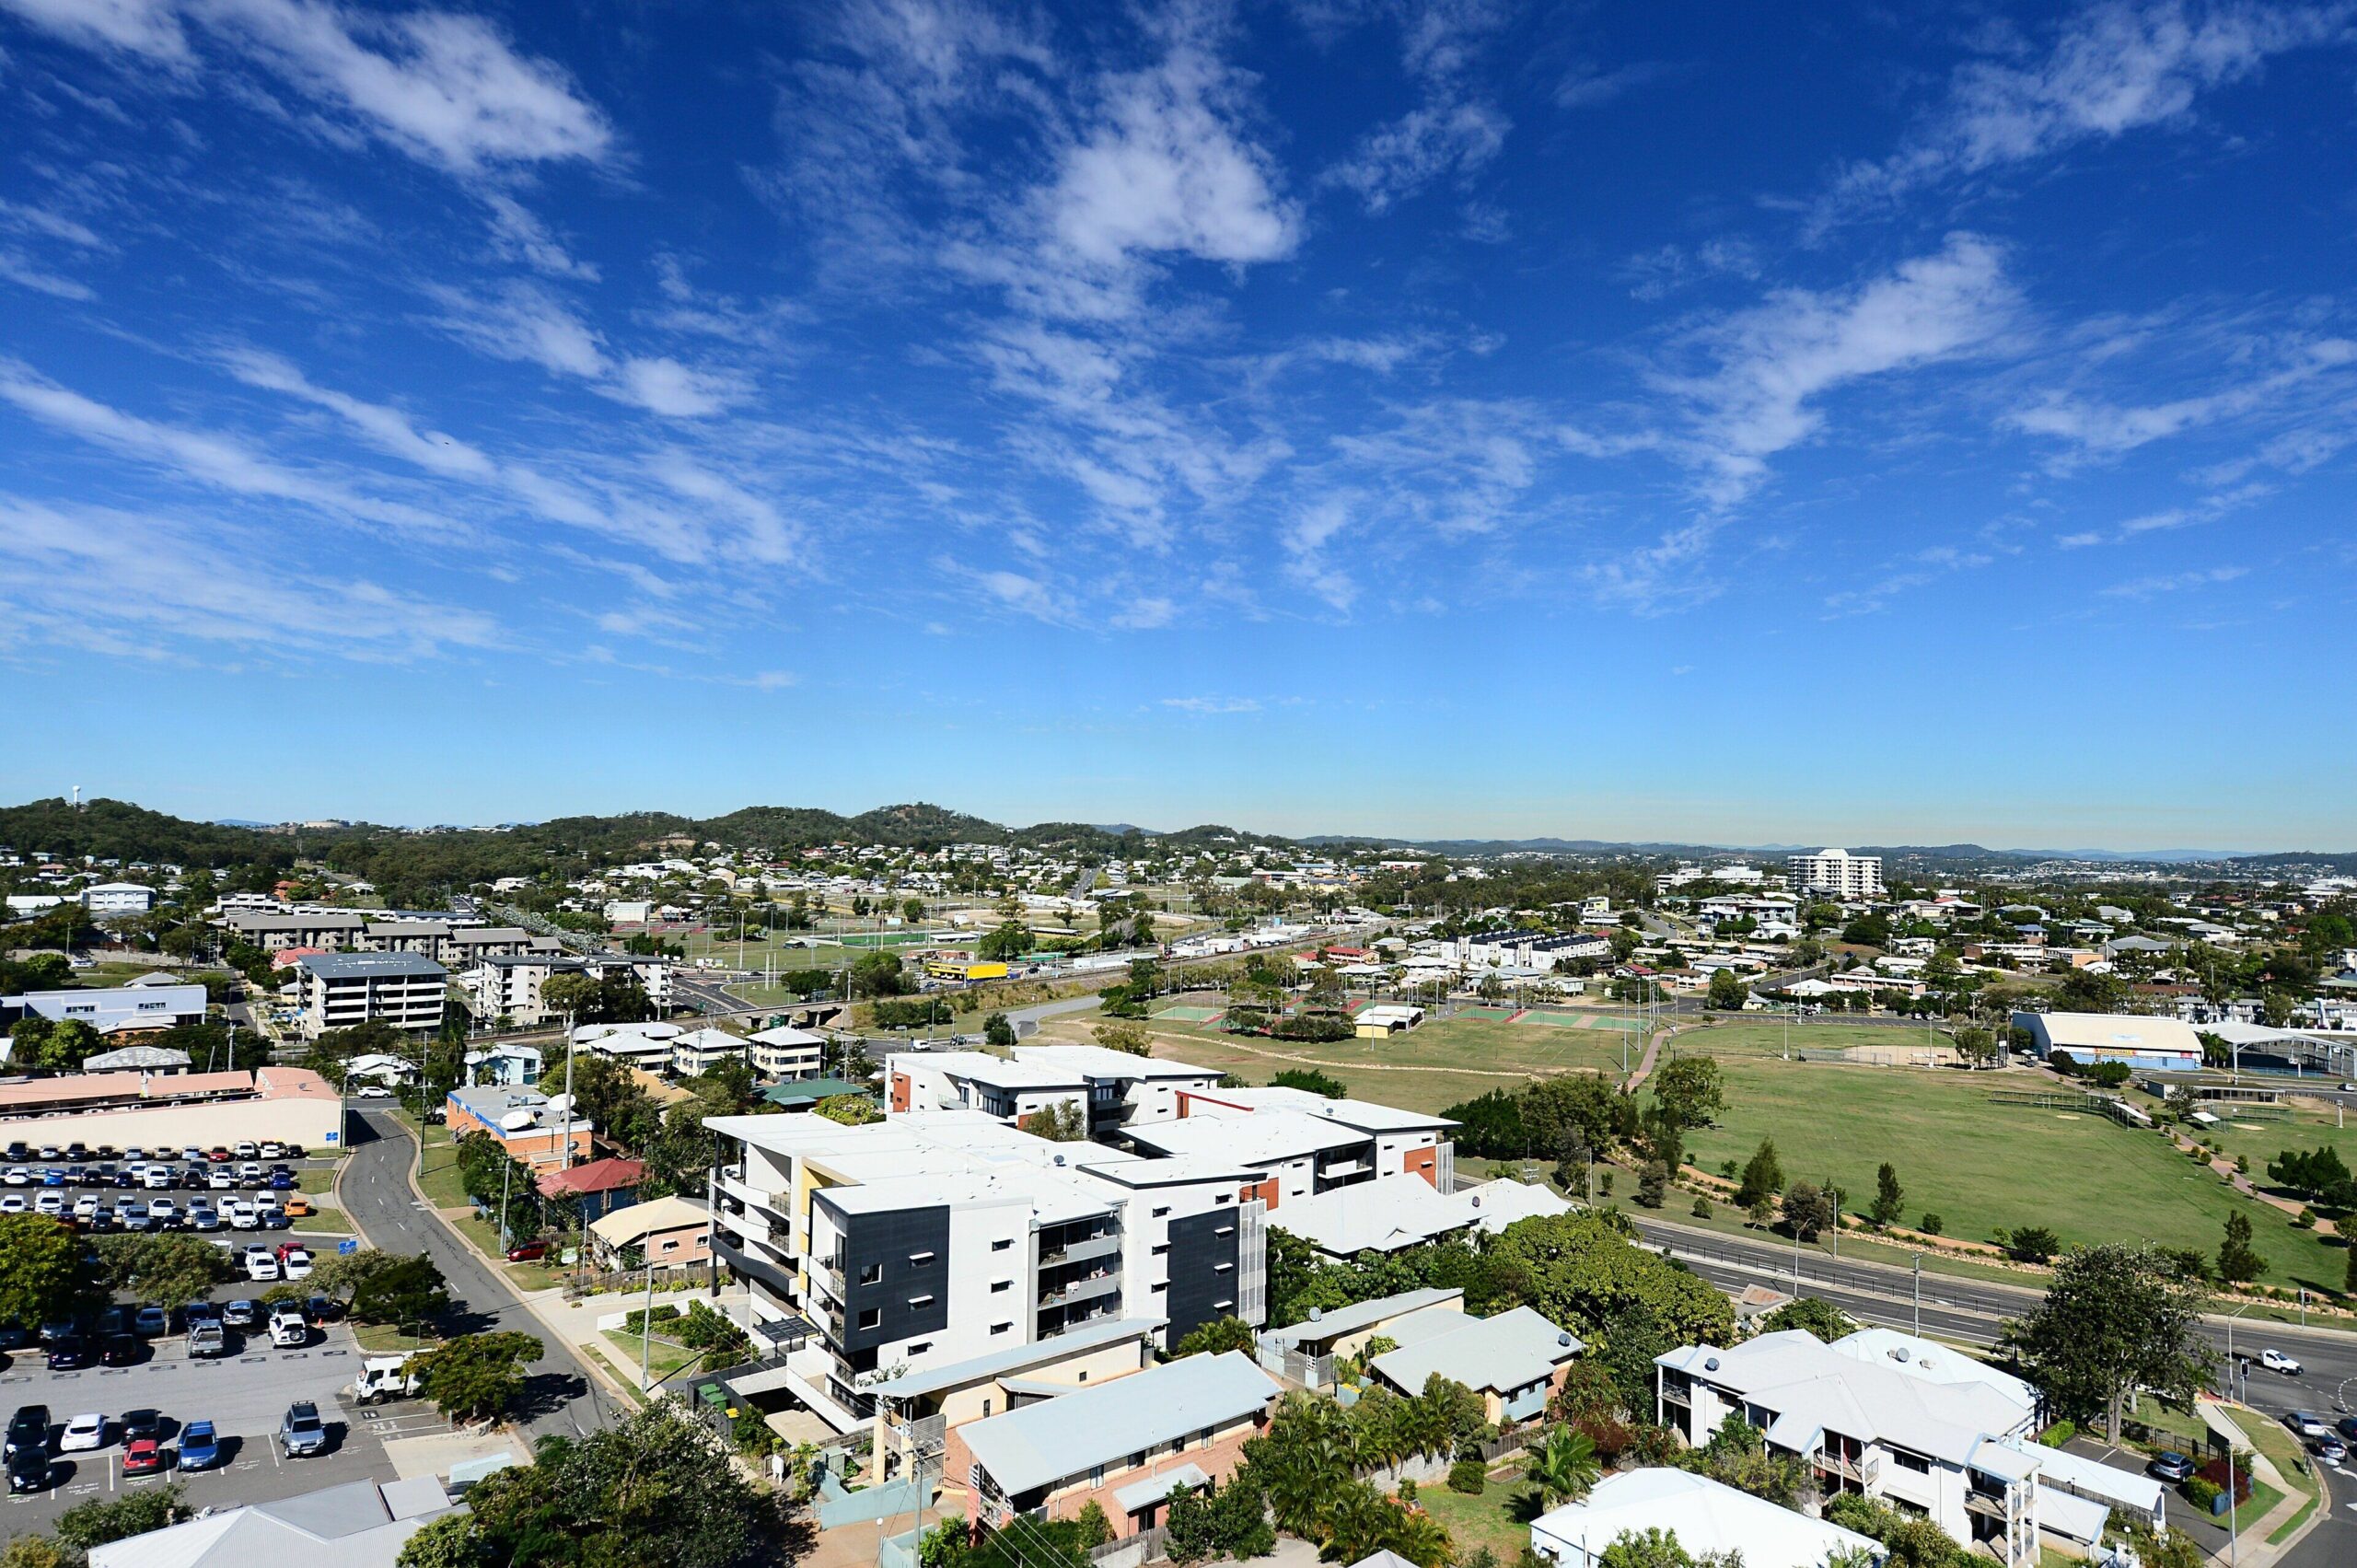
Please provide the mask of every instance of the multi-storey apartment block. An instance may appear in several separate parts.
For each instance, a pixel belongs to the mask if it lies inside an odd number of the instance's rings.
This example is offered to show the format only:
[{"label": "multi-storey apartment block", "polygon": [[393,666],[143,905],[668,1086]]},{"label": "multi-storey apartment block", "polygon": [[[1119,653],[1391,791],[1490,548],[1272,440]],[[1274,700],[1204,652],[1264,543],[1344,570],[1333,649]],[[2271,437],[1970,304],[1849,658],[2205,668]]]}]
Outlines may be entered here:
[{"label": "multi-storey apartment block", "polygon": [[896,1053],[887,1059],[887,1099],[891,1110],[972,1109],[1012,1121],[1055,1104],[1070,1103],[1086,1109],[1090,1138],[1119,1143],[1125,1128],[1177,1120],[1185,1093],[1213,1089],[1222,1074],[1217,1071],[1087,1045],[1015,1047],[1011,1058],[981,1052]]},{"label": "multi-storey apartment block", "polygon": [[1257,1323],[1264,1317],[1263,1206],[1251,1197],[1252,1173],[1231,1160],[1149,1158],[1088,1142],[1049,1142],[976,1109],[906,1111],[884,1122],[852,1128],[808,1115],[716,1118],[704,1123],[722,1142],[712,1187],[716,1262],[751,1284],[754,1314],[776,1346],[805,1341],[784,1357],[772,1380],[842,1429],[872,1414],[877,1384],[1123,1317],[1164,1319],[1155,1342],[1167,1347],[1200,1323],[1226,1315]]},{"label": "multi-storey apartment block", "polygon": [[380,1020],[406,1032],[437,1029],[442,1022],[447,976],[440,964],[408,953],[331,952],[304,957],[296,966],[303,1035],[313,1040],[325,1031]]}]

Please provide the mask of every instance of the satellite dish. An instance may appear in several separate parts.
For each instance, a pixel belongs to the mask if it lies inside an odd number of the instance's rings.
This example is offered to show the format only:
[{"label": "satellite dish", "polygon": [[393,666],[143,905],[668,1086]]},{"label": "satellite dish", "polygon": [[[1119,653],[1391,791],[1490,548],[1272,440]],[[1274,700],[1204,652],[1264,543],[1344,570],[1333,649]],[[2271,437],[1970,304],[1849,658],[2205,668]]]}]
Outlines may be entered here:
[{"label": "satellite dish", "polygon": [[501,1127],[507,1132],[518,1132],[530,1129],[535,1124],[535,1114],[531,1109],[518,1109],[505,1113],[501,1119]]},{"label": "satellite dish", "polygon": [[547,1109],[552,1115],[564,1115],[573,1109],[574,1099],[570,1095],[560,1093],[548,1100]]},{"label": "satellite dish", "polygon": [[1309,1313],[1309,1321],[1316,1322],[1322,1320],[1323,1313],[1322,1307],[1312,1307]]}]

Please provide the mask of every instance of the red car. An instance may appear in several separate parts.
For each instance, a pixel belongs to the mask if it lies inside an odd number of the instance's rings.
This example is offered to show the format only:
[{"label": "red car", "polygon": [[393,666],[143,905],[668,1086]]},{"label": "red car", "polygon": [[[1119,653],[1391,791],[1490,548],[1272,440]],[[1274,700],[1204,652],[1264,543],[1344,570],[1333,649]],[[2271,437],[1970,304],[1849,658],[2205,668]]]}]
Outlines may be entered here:
[{"label": "red car", "polygon": [[140,1438],[130,1443],[125,1449],[122,1461],[123,1473],[128,1476],[160,1472],[164,1468],[164,1454],[161,1445],[153,1438]]},{"label": "red car", "polygon": [[517,1262],[538,1260],[545,1259],[549,1250],[548,1243],[541,1241],[533,1241],[516,1246],[508,1249],[505,1255],[508,1261]]}]

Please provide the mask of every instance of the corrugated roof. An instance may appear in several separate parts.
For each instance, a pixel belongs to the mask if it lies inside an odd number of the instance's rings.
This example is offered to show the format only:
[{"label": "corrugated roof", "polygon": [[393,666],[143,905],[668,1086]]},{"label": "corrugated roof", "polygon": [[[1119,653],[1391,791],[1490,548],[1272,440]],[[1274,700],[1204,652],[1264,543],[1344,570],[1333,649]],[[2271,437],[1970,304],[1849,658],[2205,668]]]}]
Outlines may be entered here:
[{"label": "corrugated roof", "polygon": [[1210,1427],[1223,1426],[1261,1411],[1281,1392],[1280,1386],[1239,1351],[1213,1356],[1195,1354],[1097,1387],[968,1424],[959,1429],[974,1457],[1009,1495],[1026,1493]]},{"label": "corrugated roof", "polygon": [[420,955],[387,952],[365,952],[352,953],[328,952],[303,958],[298,966],[323,979],[341,979],[401,976],[424,978],[447,977],[444,967]]},{"label": "corrugated roof", "polygon": [[1375,1360],[1372,1366],[1389,1383],[1412,1394],[1422,1390],[1428,1377],[1435,1374],[1476,1390],[1510,1391],[1548,1376],[1555,1366],[1572,1358],[1584,1347],[1581,1341],[1527,1307],[1518,1307],[1487,1318],[1470,1319],[1458,1327],[1391,1351]]},{"label": "corrugated roof", "polygon": [[906,1374],[872,1387],[866,1391],[881,1397],[902,1398],[927,1393],[1045,1364],[1129,1339],[1159,1333],[1167,1320],[1159,1317],[1105,1318],[1084,1323],[1049,1340],[1013,1346],[960,1362]]}]

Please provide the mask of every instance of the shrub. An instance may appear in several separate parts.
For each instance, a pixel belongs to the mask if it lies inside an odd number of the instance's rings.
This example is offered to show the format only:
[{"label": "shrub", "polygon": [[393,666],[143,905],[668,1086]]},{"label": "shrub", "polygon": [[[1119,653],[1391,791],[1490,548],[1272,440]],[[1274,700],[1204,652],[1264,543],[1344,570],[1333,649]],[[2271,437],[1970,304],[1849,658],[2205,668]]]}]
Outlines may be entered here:
[{"label": "shrub", "polygon": [[2207,1514],[2212,1512],[2222,1491],[2220,1487],[2196,1475],[2182,1483],[2182,1491],[2188,1501],[2202,1513]]},{"label": "shrub", "polygon": [[1457,1461],[1450,1467],[1446,1483],[1450,1491],[1463,1494],[1480,1495],[1486,1489],[1486,1466],[1479,1458],[1464,1458]]},{"label": "shrub", "polygon": [[2292,1222],[2294,1228],[2310,1229],[2316,1225],[2317,1216],[2313,1207],[2304,1206]]},{"label": "shrub", "polygon": [[[2210,1486],[2213,1497],[2223,1491],[2227,1481],[2227,1461],[2223,1458],[2214,1458],[2199,1467],[2193,1480],[2205,1482]],[[2234,1468],[2233,1480],[2235,1491],[2234,1501],[2236,1506],[2249,1500],[2252,1479],[2247,1455],[2237,1455]]]},{"label": "shrub", "polygon": [[1400,1477],[1396,1489],[1396,1494],[1401,1502],[1412,1504],[1416,1502],[1418,1484],[1412,1477]]},{"label": "shrub", "polygon": [[1707,1199],[1698,1196],[1691,1206],[1692,1217],[1705,1219],[1711,1218],[1712,1207]]},{"label": "shrub", "polygon": [[1944,1220],[1938,1214],[1927,1212],[1922,1215],[1918,1228],[1925,1234],[1936,1237],[1944,1232]]},{"label": "shrub", "polygon": [[2063,1448],[2076,1434],[2075,1423],[2068,1420],[2062,1420],[2055,1423],[2038,1434],[2038,1443],[2054,1448]]}]

